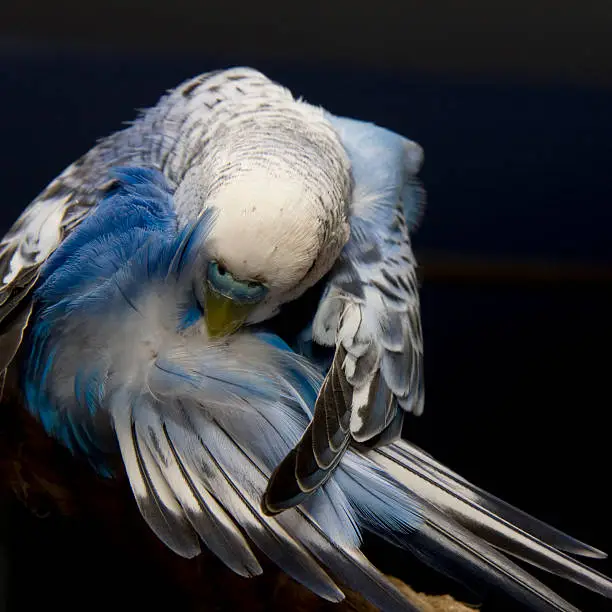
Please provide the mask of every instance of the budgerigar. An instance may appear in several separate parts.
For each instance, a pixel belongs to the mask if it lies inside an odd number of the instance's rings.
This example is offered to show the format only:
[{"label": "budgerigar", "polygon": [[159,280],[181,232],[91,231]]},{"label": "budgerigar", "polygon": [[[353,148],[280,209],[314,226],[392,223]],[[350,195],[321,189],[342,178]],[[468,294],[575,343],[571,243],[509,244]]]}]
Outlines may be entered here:
[{"label": "budgerigar", "polygon": [[[141,513],[156,534],[174,551],[188,558],[198,554],[201,541],[231,569],[248,577],[262,572],[253,548],[259,549],[293,577],[327,600],[340,601],[343,593],[327,571],[387,611],[417,609],[359,551],[361,531],[367,530],[448,570],[467,568],[494,582],[534,609],[575,609],[496,550],[501,549],[610,597],[612,582],[568,555],[600,557],[604,554],[541,523],[471,485],[398,436],[404,411],[422,412],[422,342],[414,263],[407,230],[422,208],[423,192],[415,177],[423,157],[419,145],[376,126],[334,116],[300,101],[253,69],[234,69],[203,75],[177,87],[127,129],[108,138],[63,172],[22,215],[1,244],[0,368],[17,367],[26,405],[41,421],[45,430],[110,478],[109,455],[120,453]],[[270,334],[276,313],[317,284],[323,294],[307,328],[295,339]],[[297,351],[314,341],[331,347],[330,365],[324,373]]]},{"label": "budgerigar", "polygon": [[109,167],[135,165],[160,169],[171,187],[179,230],[208,208],[215,207],[219,213],[210,237],[211,262],[194,281],[210,334],[226,335],[244,324],[268,320],[282,305],[296,299],[327,274],[326,292],[311,328],[315,341],[338,348],[327,385],[344,385],[348,426],[338,423],[330,439],[328,430],[335,408],[324,391],[317,401],[314,421],[295,450],[279,467],[266,496],[267,511],[273,513],[300,502],[328,477],[351,441],[374,444],[399,432],[404,409],[419,414],[423,409],[422,344],[417,287],[405,211],[413,222],[422,208],[423,191],[416,177],[423,156],[416,143],[374,126],[333,116],[321,109],[294,99],[290,92],[252,69],[238,68],[199,76],[174,89],[128,128],[104,140],[61,174],[27,209],[0,245],[0,321],[11,320],[2,342],[1,373],[17,349],[30,312],[29,295],[42,263],[95,205],[109,185]]}]

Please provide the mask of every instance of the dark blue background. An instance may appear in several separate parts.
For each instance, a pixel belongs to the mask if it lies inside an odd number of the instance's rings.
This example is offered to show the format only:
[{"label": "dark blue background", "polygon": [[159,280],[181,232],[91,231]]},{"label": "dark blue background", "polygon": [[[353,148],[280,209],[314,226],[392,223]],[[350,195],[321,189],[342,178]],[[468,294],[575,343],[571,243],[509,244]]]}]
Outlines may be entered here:
[{"label": "dark blue background", "polygon": [[[426,351],[427,407],[422,419],[408,419],[405,434],[456,471],[518,506],[600,548],[612,551],[612,534],[609,524],[609,381],[612,301],[607,283],[499,283],[428,280],[426,266],[422,300]],[[254,65],[307,99],[336,113],[372,121],[418,140],[425,148],[426,160],[422,175],[430,196],[427,214],[415,240],[417,252],[439,251],[458,256],[469,254],[485,261],[497,258],[541,258],[558,263],[611,264],[612,192],[609,176],[612,142],[612,90],[563,86],[537,86],[492,79],[475,81],[325,65],[258,62]],[[227,65],[208,56],[138,56],[5,49],[0,57],[1,230],[5,232],[24,206],[62,169],[101,138],[134,117],[134,108],[153,105],[163,91],[200,72]],[[70,543],[59,553],[52,537],[37,532],[36,542],[28,525],[10,524],[11,610],[20,610],[22,580],[39,580],[42,593],[58,578],[48,574],[48,566],[79,549]],[[373,549],[386,570],[400,574],[416,587],[450,589],[454,585],[420,572],[419,566]],[[545,576],[546,580],[588,611],[609,609],[609,602]],[[494,599],[489,610],[512,609],[504,600]],[[596,567],[612,575],[610,562],[599,562]],[[78,581],[91,579],[91,565]]]}]

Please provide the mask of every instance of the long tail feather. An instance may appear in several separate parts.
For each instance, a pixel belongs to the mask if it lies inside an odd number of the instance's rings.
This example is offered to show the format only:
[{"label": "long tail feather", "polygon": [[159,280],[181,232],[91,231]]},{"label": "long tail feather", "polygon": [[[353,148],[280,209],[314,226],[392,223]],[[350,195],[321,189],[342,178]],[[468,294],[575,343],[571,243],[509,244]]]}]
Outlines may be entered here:
[{"label": "long tail feather", "polygon": [[397,546],[408,549],[425,562],[442,571],[456,577],[468,574],[479,576],[491,584],[495,584],[534,610],[561,610],[567,612],[575,612],[575,608],[547,587],[481,539],[445,515],[436,507],[418,496],[416,510],[424,518],[420,523],[410,520],[405,520],[397,510],[411,504],[415,507],[415,497],[396,480],[385,472],[374,469],[365,458],[350,454],[345,462],[343,473],[339,475],[343,489],[356,508],[361,525]]},{"label": "long tail feather", "polygon": [[[363,592],[371,602],[385,610],[411,610],[410,601],[390,583],[388,579],[375,568],[355,546],[339,539],[335,540],[330,538],[317,523],[306,507],[285,511],[277,517],[277,521],[290,533],[299,538],[315,557],[330,569],[348,585]],[[236,448],[246,461],[245,467],[253,481],[261,491],[265,490],[269,476],[259,470],[246,451]],[[225,442],[231,445],[231,437],[227,436]]]},{"label": "long tail feather", "polygon": [[[442,558],[453,556],[471,564],[478,573],[484,573],[488,579],[501,582],[503,587],[536,606],[539,601],[565,609],[572,609],[547,588],[495,550],[500,549],[549,572],[554,573],[612,599],[612,582],[605,576],[586,566],[539,538],[539,534],[574,548],[590,551],[589,547],[535,520],[535,532],[531,533],[511,523],[502,515],[495,514],[489,507],[474,500],[473,487],[468,482],[452,473],[420,451],[415,452],[409,444],[399,441],[384,448],[367,452],[367,457],[383,470],[386,475],[421,502],[425,522],[418,532],[418,538],[400,540],[399,544],[417,551],[438,550]],[[529,516],[511,507],[511,512],[520,514],[522,527],[528,527]],[[505,503],[495,499],[497,507],[506,510]],[[427,469],[426,465],[437,466],[437,471]]]},{"label": "long tail feather", "polygon": [[[437,504],[450,513],[466,527],[479,527],[484,530],[483,522],[489,515],[496,526],[504,521],[512,531],[521,530],[549,545],[571,554],[598,559],[603,559],[607,557],[606,553],[580,541],[520,510],[474,485],[450,470],[421,449],[405,440],[396,440],[390,448],[380,454],[392,454],[390,460],[405,465],[411,465],[411,469],[423,475],[423,482],[429,479],[432,488],[439,489]],[[473,516],[479,516],[477,523],[470,522]]]},{"label": "long tail feather", "polygon": [[[169,496],[175,503],[166,509],[185,530],[185,518],[194,527],[206,545],[231,567],[238,564],[223,558],[207,530],[197,528],[202,519],[202,507],[196,503],[192,482],[198,482],[217,503],[223,506],[225,515],[231,523],[230,534],[239,524],[250,540],[285,571],[320,596],[331,601],[339,601],[345,596],[322,567],[327,567],[346,584],[362,592],[370,601],[384,610],[409,612],[418,610],[418,604],[401,592],[365,558],[344,524],[351,517],[343,514],[337,498],[343,496],[334,482],[320,491],[302,507],[291,509],[275,517],[267,516],[259,506],[271,472],[263,470],[261,459],[252,457],[253,451],[224,428],[220,423],[205,416],[201,406],[194,404],[182,406],[183,419],[171,410],[165,410],[165,419],[151,402],[143,402],[141,397],[137,410],[133,412],[134,447],[144,449],[144,468],[136,472],[135,493],[142,473],[164,473],[164,480],[150,478],[149,496],[162,499]],[[159,537],[171,546],[175,538],[173,529],[159,529],[156,521],[149,521]],[[120,421],[126,410],[116,410],[116,427],[125,426]],[[259,567],[258,563],[247,572],[239,571],[242,575],[255,575]],[[331,520],[325,521],[316,518],[317,512]],[[150,516],[147,504],[141,503],[141,508]],[[224,555],[236,556],[236,547]],[[126,452],[133,452],[129,445]],[[320,522],[327,522],[324,529]]]}]

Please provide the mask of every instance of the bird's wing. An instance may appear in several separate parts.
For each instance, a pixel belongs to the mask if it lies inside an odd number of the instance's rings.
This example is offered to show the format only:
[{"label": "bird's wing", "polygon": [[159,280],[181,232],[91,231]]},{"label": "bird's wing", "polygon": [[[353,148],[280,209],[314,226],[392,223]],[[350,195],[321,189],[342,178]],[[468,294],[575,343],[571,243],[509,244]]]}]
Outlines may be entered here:
[{"label": "bird's wing", "polygon": [[[28,297],[37,280],[41,266],[53,252],[71,229],[78,225],[96,201],[96,193],[86,189],[75,191],[72,184],[81,180],[82,168],[77,164],[73,164],[48,186],[24,211],[0,243],[0,398],[6,369],[17,352],[31,313],[32,305]],[[85,174],[82,178],[84,186],[88,184]]]},{"label": "bird's wing", "polygon": [[394,438],[400,432],[404,411],[421,414],[424,400],[423,377],[423,344],[415,259],[412,252],[409,231],[419,220],[425,204],[425,192],[417,177],[422,160],[422,149],[418,144],[380,127],[354,120],[329,116],[350,158],[354,183],[350,215],[351,233],[349,241],[332,271],[312,325],[312,336],[316,343],[335,347],[335,354],[317,401],[313,420],[299,444],[279,466],[272,479],[266,496],[269,512],[279,511],[292,504],[285,494],[297,485],[305,493],[316,490],[330,475],[348,446],[354,441],[361,444],[376,445]]}]

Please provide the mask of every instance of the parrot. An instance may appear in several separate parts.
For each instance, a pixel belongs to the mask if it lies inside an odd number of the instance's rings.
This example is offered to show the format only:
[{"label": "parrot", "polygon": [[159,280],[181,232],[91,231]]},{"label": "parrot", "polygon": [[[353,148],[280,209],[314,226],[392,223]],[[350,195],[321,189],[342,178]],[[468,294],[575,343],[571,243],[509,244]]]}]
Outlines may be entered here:
[{"label": "parrot", "polygon": [[424,406],[422,337],[415,263],[407,225],[417,223],[424,206],[425,193],[417,176],[424,155],[419,144],[380,128],[333,115],[295,98],[290,91],[250,68],[236,68],[201,75],[176,87],[126,129],[105,139],[67,169],[29,206],[0,244],[0,382],[20,343],[31,312],[30,294],[43,263],[94,207],[111,184],[108,169],[123,164],[159,168],[171,187],[179,230],[210,206],[219,210],[210,238],[211,260],[199,283],[199,299],[210,332],[220,336],[274,317],[283,305],[297,300],[326,276],[326,287],[312,324],[312,340],[335,349],[334,365],[324,389],[341,383],[347,392],[349,427],[337,427],[330,439],[326,433],[335,409],[323,391],[317,399],[314,422],[277,469],[266,492],[266,511],[274,513],[291,506],[317,489],[334,470],[347,447],[353,443],[374,445],[394,436],[401,427],[404,411],[420,415]]},{"label": "parrot", "polygon": [[[25,405],[47,432],[104,477],[114,478],[110,457],[120,455],[139,511],[153,532],[175,553],[191,559],[207,547],[231,570],[247,578],[263,572],[254,548],[319,596],[332,602],[343,599],[342,584],[354,589],[382,610],[420,609],[364,556],[360,548],[366,531],[448,573],[482,577],[534,610],[576,610],[501,551],[612,598],[612,581],[572,557],[604,558],[606,554],[545,524],[476,487],[400,436],[404,412],[423,412],[423,345],[415,261],[408,236],[421,217],[426,194],[417,177],[424,153],[418,144],[374,124],[336,116],[310,105],[252,68],[234,68],[201,75],[171,90],[127,128],[103,140],[52,182],[19,218],[0,244],[0,372],[16,368]],[[281,335],[275,324],[286,308],[301,303],[307,311],[305,328]],[[323,359],[314,355],[313,346],[323,346]],[[316,290],[314,307],[306,298]]]}]

